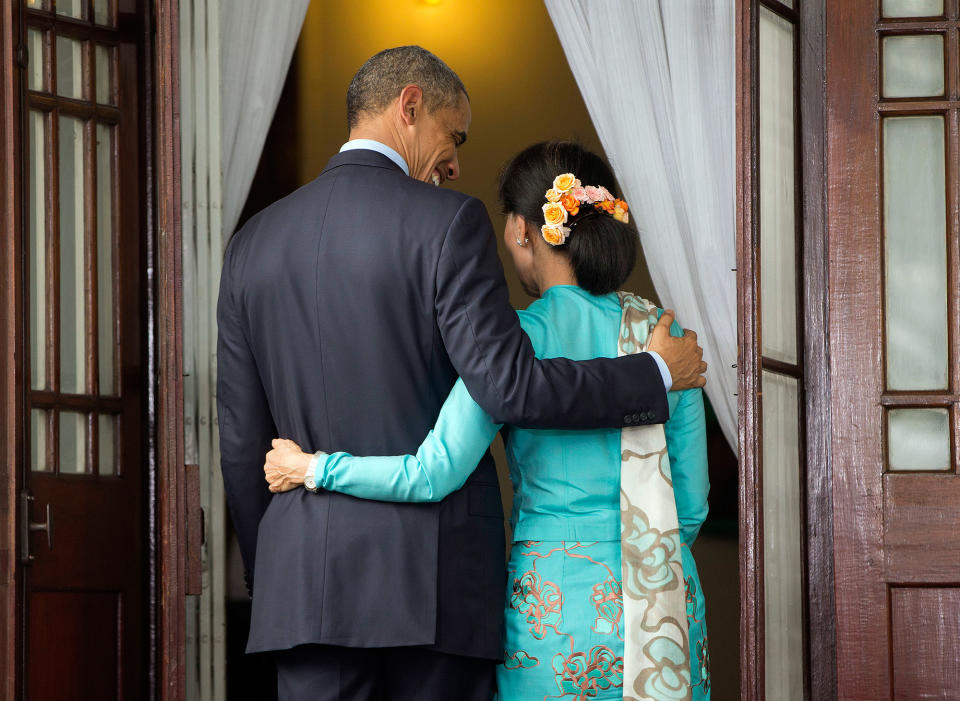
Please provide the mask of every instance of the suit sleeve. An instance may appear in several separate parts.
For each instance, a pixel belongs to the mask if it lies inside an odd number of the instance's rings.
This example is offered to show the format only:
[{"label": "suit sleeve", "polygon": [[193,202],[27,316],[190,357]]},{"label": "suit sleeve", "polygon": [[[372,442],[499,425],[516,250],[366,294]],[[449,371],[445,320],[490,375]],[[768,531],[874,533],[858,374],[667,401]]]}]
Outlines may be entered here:
[{"label": "suit sleeve", "polygon": [[234,262],[235,246],[231,245],[225,255],[217,311],[218,334],[217,351],[217,400],[222,471],[227,502],[239,543],[248,590],[252,593],[258,525],[271,497],[263,473],[264,456],[270,448],[270,442],[277,434],[260,377],[234,293]]},{"label": "suit sleeve", "polygon": [[447,231],[438,263],[435,305],[439,329],[450,359],[476,402],[498,423],[510,423],[521,427],[565,429],[607,428],[666,422],[669,415],[664,382],[654,359],[645,353],[614,359],[598,359],[575,362],[565,359],[538,360],[509,302],[508,292],[489,217],[481,201],[471,198],[464,202]]},{"label": "suit sleeve", "polygon": [[463,485],[474,470],[500,428],[473,400],[462,382],[458,380],[444,404],[434,428],[429,433],[415,455],[356,457],[347,453],[320,454],[316,466],[317,485],[327,490],[345,493],[355,497],[387,501],[430,502],[439,501]]}]

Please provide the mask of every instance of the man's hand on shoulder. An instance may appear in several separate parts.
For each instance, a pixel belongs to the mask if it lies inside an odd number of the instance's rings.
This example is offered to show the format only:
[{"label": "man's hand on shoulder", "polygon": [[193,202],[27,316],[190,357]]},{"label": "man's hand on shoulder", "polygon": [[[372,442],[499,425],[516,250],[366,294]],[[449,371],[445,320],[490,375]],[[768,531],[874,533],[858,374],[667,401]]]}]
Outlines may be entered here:
[{"label": "man's hand on shoulder", "polygon": [[657,352],[668,366],[673,380],[672,389],[679,390],[702,387],[707,383],[704,374],[708,366],[702,359],[703,351],[697,342],[697,335],[694,331],[685,329],[682,337],[671,336],[670,329],[674,321],[673,310],[666,310],[661,316],[650,337],[647,350]]}]

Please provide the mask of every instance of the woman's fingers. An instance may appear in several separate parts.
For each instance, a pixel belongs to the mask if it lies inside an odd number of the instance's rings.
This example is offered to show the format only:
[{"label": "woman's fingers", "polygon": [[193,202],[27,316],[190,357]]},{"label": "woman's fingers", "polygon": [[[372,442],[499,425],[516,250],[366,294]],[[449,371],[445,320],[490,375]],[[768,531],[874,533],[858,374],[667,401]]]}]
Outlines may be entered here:
[{"label": "woman's fingers", "polygon": [[292,471],[279,462],[276,455],[277,451],[270,451],[267,456],[267,460],[264,465],[264,477],[269,486],[269,490],[274,493],[288,491],[300,486],[303,482],[303,476],[297,471]]},{"label": "woman's fingers", "polygon": [[288,491],[300,486],[303,482],[302,470],[299,470],[296,459],[304,454],[298,444],[291,440],[277,437],[271,440],[271,450],[265,455],[264,472],[265,480],[268,484],[269,491],[273,493]]}]

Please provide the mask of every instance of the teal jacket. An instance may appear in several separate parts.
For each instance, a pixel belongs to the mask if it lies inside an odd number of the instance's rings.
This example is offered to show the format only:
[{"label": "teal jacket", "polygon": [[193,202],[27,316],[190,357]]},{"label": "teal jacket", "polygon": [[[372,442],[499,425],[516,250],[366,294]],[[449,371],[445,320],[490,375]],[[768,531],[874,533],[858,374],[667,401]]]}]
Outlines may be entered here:
[{"label": "teal jacket", "polygon": [[[619,539],[620,428],[575,431],[505,428],[505,445],[514,491],[512,523],[514,540],[589,541]],[[389,501],[438,501],[463,485],[501,427],[473,401],[462,381],[457,382],[446,400],[433,430],[428,434],[415,455],[358,457],[345,453],[321,454],[315,459],[317,487],[362,498]],[[618,295],[593,296],[578,286],[552,286],[526,310],[518,312],[522,327],[528,335],[539,358],[564,357],[575,360],[616,356],[621,314]],[[669,391],[670,418],[664,427],[683,542],[692,544],[707,513],[708,479],[702,390]],[[675,323],[671,333],[682,336],[682,330]]]}]

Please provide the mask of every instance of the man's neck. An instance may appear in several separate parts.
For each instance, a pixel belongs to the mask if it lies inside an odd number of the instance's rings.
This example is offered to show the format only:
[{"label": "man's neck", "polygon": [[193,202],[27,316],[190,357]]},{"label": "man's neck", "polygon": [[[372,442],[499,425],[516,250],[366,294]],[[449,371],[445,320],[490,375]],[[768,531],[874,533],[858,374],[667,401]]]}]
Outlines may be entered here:
[{"label": "man's neck", "polygon": [[401,155],[406,160],[396,135],[389,130],[375,125],[363,124],[351,129],[348,136],[349,141],[360,139],[364,139],[376,141],[389,147]]}]

